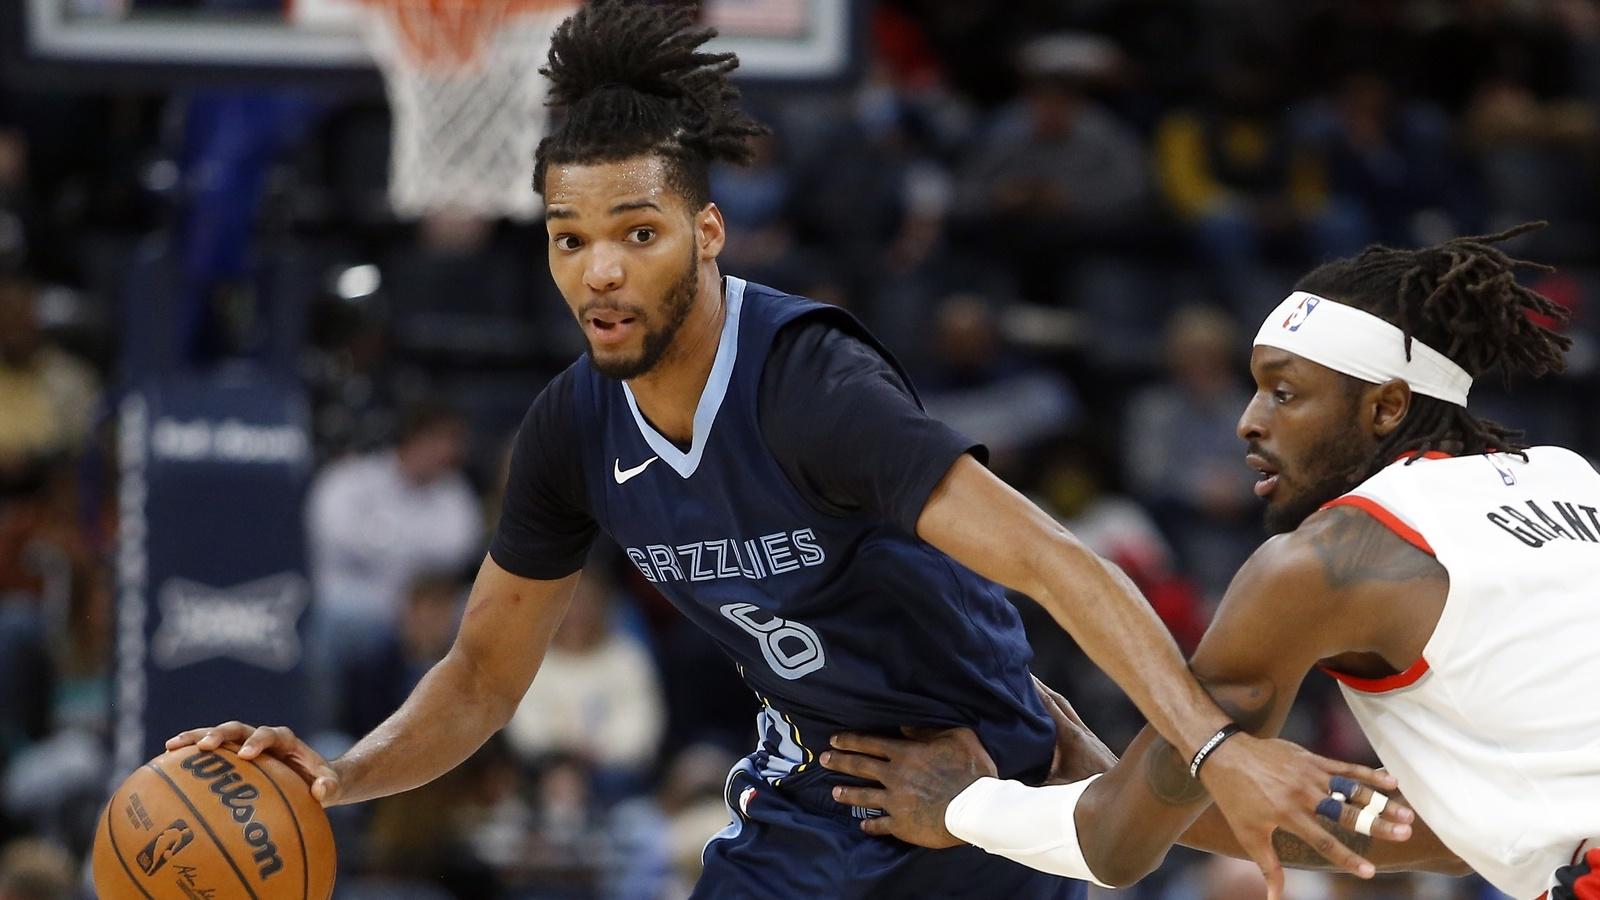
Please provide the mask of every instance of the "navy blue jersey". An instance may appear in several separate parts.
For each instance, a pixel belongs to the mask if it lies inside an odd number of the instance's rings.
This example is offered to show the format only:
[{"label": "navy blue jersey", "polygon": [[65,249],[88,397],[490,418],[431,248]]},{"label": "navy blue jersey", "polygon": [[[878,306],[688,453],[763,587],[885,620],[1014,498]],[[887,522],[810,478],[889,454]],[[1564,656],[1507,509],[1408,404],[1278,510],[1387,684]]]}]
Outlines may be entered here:
[{"label": "navy blue jersey", "polygon": [[[779,328],[803,315],[844,315],[833,308],[728,277],[724,331],[695,416],[692,447],[681,450],[646,421],[625,383],[598,375],[583,358],[573,369],[573,397],[582,449],[588,512],[664,596],[721,644],[762,702],[760,774],[797,788],[832,778],[814,762],[833,731],[846,729],[894,732],[902,725],[973,727],[1003,776],[1032,779],[1044,776],[1053,748],[1053,727],[1033,688],[1028,668],[1031,655],[1018,616],[999,589],[882,516],[822,512],[793,485],[763,439],[757,410],[762,369]],[[766,409],[762,416],[783,416],[782,409]]]}]

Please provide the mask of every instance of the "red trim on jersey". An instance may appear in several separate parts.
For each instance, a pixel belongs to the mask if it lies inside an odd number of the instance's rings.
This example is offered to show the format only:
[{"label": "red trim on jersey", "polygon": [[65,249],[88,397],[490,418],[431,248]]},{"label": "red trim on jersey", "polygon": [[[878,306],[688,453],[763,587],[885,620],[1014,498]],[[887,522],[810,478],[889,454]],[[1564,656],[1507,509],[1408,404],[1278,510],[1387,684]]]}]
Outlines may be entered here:
[{"label": "red trim on jersey", "polygon": [[1408,669],[1397,674],[1373,679],[1360,677],[1337,671],[1324,666],[1317,667],[1348,687],[1366,693],[1382,693],[1409,686],[1417,681],[1430,670],[1425,658],[1420,658]]},{"label": "red trim on jersey", "polygon": [[[1420,455],[1424,459],[1439,459],[1454,458],[1454,454],[1449,453],[1437,450],[1430,450]],[[1396,457],[1396,461],[1413,458],[1419,455],[1414,451],[1408,451]]]},{"label": "red trim on jersey", "polygon": [[1366,512],[1395,533],[1399,537],[1431,556],[1436,556],[1435,552],[1419,532],[1404,523],[1396,516],[1376,501],[1360,495],[1344,495],[1328,502],[1320,508],[1325,509],[1338,506],[1352,506]]},{"label": "red trim on jersey", "polygon": [[[1348,493],[1323,504],[1322,509],[1343,506],[1354,507],[1367,513],[1408,543],[1431,556],[1437,555],[1423,536],[1378,502],[1367,497]],[[1318,666],[1324,672],[1350,688],[1366,693],[1382,693],[1409,686],[1419,680],[1430,669],[1426,659],[1420,657],[1408,669],[1397,674],[1375,679],[1364,678],[1336,671],[1324,666]],[[1451,458],[1451,454],[1440,451],[1430,451],[1422,455],[1426,459]],[[1401,460],[1415,453],[1402,454]]]}]

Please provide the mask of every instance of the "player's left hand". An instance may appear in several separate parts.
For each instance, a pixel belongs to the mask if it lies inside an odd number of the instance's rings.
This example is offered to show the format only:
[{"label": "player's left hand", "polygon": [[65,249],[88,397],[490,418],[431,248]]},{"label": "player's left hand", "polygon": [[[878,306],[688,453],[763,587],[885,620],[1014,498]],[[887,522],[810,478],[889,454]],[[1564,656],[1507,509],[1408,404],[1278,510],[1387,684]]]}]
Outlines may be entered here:
[{"label": "player's left hand", "polygon": [[1600,900],[1600,846],[1590,850],[1575,863],[1561,868],[1555,874],[1555,884],[1547,894],[1548,900]]},{"label": "player's left hand", "polygon": [[832,797],[841,804],[884,810],[884,815],[862,820],[861,827],[868,834],[893,837],[924,847],[939,849],[963,844],[945,828],[944,817],[948,803],[980,777],[996,777],[996,767],[973,731],[965,727],[944,730],[904,729],[906,739],[842,732],[835,735],[820,760],[826,768],[878,783],[881,787],[836,786]]},{"label": "player's left hand", "polygon": [[1108,771],[1117,764],[1118,758],[1085,724],[1067,699],[1033,676],[1034,687],[1055,725],[1056,741],[1050,773],[1045,784],[1066,784],[1076,782]]},{"label": "player's left hand", "polygon": [[[889,835],[923,847],[940,848],[960,844],[944,827],[944,814],[950,801],[980,777],[996,773],[995,766],[974,733],[965,728],[944,730],[905,729],[906,740],[845,732],[834,737],[833,748],[820,757],[824,767],[877,782],[880,787],[839,787],[834,790],[834,798],[843,804],[883,810],[885,815],[864,820],[861,827],[870,834]],[[1034,686],[1056,726],[1056,744],[1047,783],[1071,783],[1109,770],[1118,759],[1087,727],[1065,698],[1034,678]]]},{"label": "player's left hand", "polygon": [[[1272,831],[1281,828],[1298,836],[1331,863],[1364,879],[1375,875],[1375,866],[1338,840],[1317,818],[1317,805],[1328,796],[1331,777],[1344,776],[1393,796],[1398,782],[1387,772],[1324,758],[1287,741],[1258,739],[1242,732],[1223,743],[1206,761],[1199,777],[1234,832],[1243,850],[1257,863],[1267,881],[1269,900],[1283,898],[1283,869],[1272,842]],[[1379,818],[1390,827],[1374,828],[1373,836],[1393,840],[1408,839],[1415,814],[1399,800],[1391,800]]]}]

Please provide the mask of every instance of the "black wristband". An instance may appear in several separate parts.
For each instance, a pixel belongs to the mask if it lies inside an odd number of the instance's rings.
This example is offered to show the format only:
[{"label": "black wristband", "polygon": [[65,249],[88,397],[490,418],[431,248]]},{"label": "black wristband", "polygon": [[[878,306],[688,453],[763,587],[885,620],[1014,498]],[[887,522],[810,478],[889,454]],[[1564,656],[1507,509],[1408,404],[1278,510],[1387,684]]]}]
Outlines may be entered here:
[{"label": "black wristband", "polygon": [[1234,723],[1230,722],[1213,734],[1196,752],[1189,765],[1189,774],[1191,778],[1198,779],[1199,770],[1206,759],[1227,739],[1242,730],[1240,726]]}]

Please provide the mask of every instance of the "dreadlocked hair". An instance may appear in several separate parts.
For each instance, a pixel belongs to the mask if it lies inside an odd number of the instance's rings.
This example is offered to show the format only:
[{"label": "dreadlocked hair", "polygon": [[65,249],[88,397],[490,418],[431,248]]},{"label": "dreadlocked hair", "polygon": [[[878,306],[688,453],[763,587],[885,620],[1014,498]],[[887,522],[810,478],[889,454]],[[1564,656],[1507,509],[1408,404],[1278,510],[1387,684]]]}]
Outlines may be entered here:
[{"label": "dreadlocked hair", "polygon": [[[1431,247],[1409,250],[1374,245],[1355,257],[1326,263],[1300,280],[1296,289],[1345,303],[1382,318],[1403,331],[1408,360],[1414,339],[1438,350],[1476,378],[1496,369],[1507,383],[1516,375],[1535,377],[1562,370],[1571,339],[1535,322],[1534,315],[1561,323],[1568,317],[1563,307],[1516,281],[1517,270],[1553,271],[1553,267],[1512,258],[1494,245],[1545,226],[1544,222],[1532,222],[1492,235],[1456,238]],[[1521,431],[1471,415],[1466,408],[1429,396],[1415,394],[1403,423],[1380,443],[1373,465],[1382,466],[1406,453],[1418,456],[1433,449],[1468,455],[1494,451],[1521,453],[1526,448]]]},{"label": "dreadlocked hair", "polygon": [[715,35],[714,29],[695,26],[695,8],[678,1],[660,4],[637,0],[592,0],[555,29],[546,66],[539,71],[550,80],[550,106],[565,109],[565,121],[538,144],[532,187],[543,195],[548,166],[553,163],[607,163],[644,155],[658,156],[668,163],[667,182],[697,209],[709,202],[709,164],[715,160],[747,164],[753,155],[749,140],[769,130],[738,111],[738,91],[729,83],[728,74],[740,64],[735,54],[701,52],[698,48]]}]

